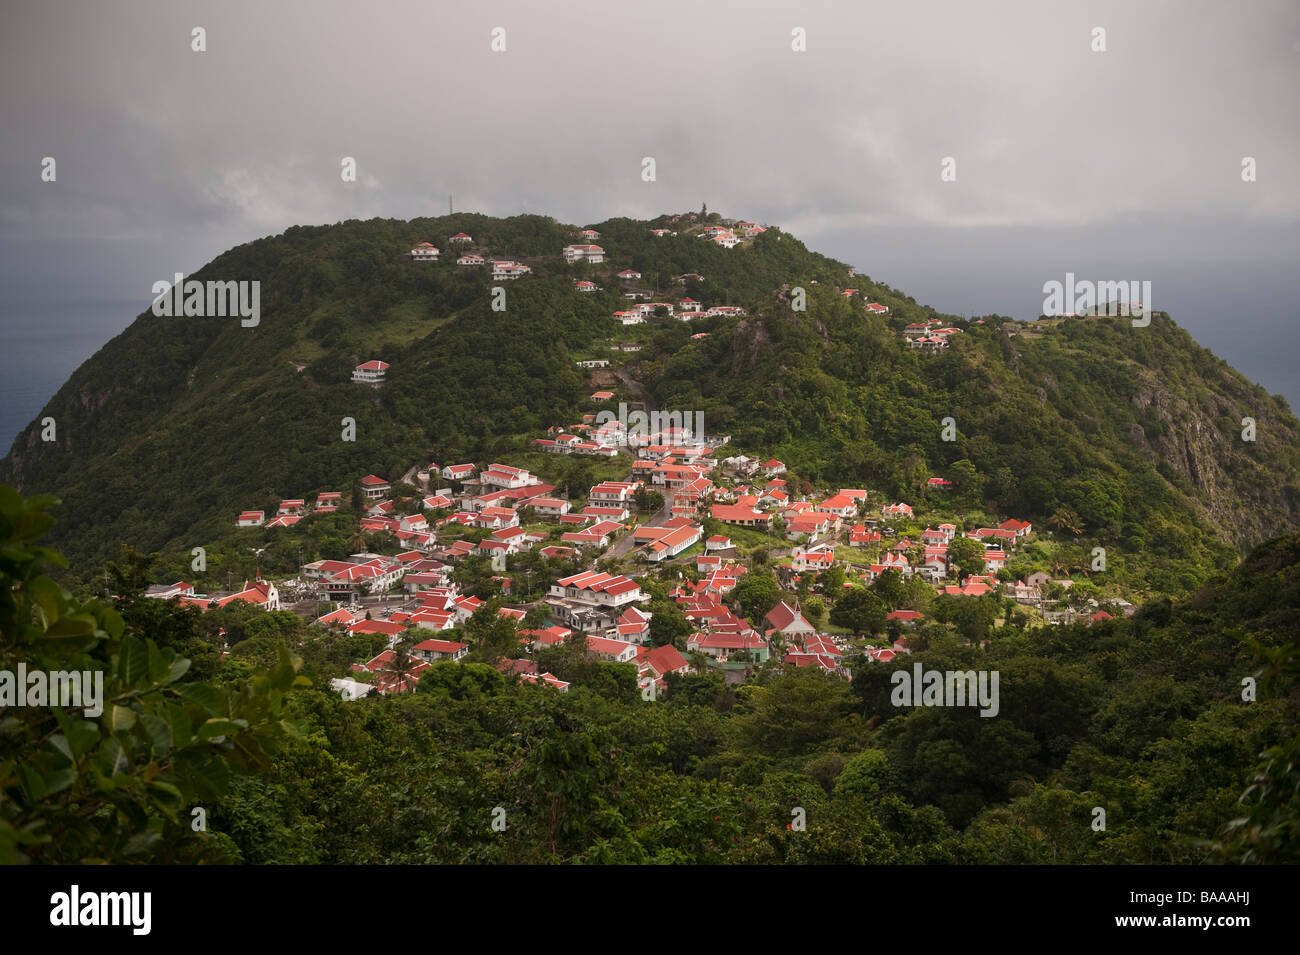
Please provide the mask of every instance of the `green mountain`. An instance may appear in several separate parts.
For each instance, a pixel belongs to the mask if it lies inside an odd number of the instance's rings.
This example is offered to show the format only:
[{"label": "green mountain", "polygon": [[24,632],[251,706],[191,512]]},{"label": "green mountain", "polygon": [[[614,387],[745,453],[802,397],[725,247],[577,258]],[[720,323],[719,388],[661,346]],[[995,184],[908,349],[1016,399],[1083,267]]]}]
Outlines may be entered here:
[{"label": "green mountain", "polygon": [[[734,451],[781,457],[799,487],[860,486],[973,519],[1024,518],[1054,532],[1077,564],[1093,546],[1107,547],[1111,569],[1141,591],[1186,592],[1236,563],[1245,548],[1296,526],[1300,510],[1300,427],[1283,400],[1250,383],[1161,313],[1144,329],[1119,318],[1059,319],[1022,324],[996,315],[969,321],[936,312],[773,229],[729,250],[699,238],[698,229],[719,217],[596,222],[605,263],[568,265],[559,254],[580,228],[535,215],[502,219],[462,214],[433,219],[349,221],[332,226],[300,227],[226,251],[190,279],[260,281],[260,323],[244,328],[238,318],[157,317],[147,310],[75,372],[36,419],[55,418],[56,440],[45,442],[38,422],[19,435],[0,467],[0,482],[61,497],[53,540],[87,576],[123,544],[182,556],[193,546],[269,539],[263,530],[235,531],[235,514],[324,490],[347,490],[366,472],[397,480],[415,463],[501,460],[533,463],[544,477],[569,476],[578,487],[590,463],[539,456],[528,442],[595,409],[586,397],[598,385],[663,410],[703,411],[707,432],[731,434]],[[663,315],[629,328],[613,319],[628,284],[657,292],[657,300],[739,305],[747,314],[680,322]],[[448,235],[472,234],[472,252],[524,262],[533,273],[519,281],[495,283],[485,267],[457,267]],[[341,524],[330,541],[298,527],[274,541],[284,567],[339,547]],[[946,350],[931,355],[909,347],[904,328],[935,318],[956,329]],[[352,366],[371,358],[391,363],[387,382],[378,390],[350,382]],[[421,240],[443,248],[439,263],[414,263],[406,253]],[[587,372],[576,361],[608,357],[614,368]],[[505,311],[492,309],[492,287],[506,287]],[[932,475],[953,480],[950,491],[928,490]],[[597,282],[598,293],[577,292],[580,277]],[[343,441],[344,418],[355,421],[355,441]],[[629,284],[614,274],[627,267],[643,275]],[[889,306],[884,316],[866,313],[866,301]],[[1246,417],[1254,419],[1255,441],[1242,439]],[[613,351],[612,343],[633,341],[640,351]],[[802,288],[807,309],[794,310]]]}]

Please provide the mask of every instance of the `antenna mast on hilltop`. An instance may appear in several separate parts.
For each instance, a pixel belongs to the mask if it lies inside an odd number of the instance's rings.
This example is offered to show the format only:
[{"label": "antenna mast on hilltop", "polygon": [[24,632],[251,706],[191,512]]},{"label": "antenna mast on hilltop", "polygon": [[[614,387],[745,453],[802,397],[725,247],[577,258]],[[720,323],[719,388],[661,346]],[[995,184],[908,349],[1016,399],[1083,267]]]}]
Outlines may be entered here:
[{"label": "antenna mast on hilltop", "polygon": [[453,196],[449,193],[449,215],[453,214]]}]

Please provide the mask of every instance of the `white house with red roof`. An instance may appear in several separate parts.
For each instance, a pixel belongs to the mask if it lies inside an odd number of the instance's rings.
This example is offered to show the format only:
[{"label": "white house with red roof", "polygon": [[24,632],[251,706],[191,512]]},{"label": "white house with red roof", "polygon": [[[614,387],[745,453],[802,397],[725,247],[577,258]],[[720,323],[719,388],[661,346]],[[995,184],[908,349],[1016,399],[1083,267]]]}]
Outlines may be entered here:
[{"label": "white house with red roof", "polygon": [[360,479],[360,483],[364,497],[368,500],[377,500],[386,496],[391,491],[391,482],[374,475],[367,475]]},{"label": "white house with red roof", "polygon": [[473,240],[471,236],[462,232],[460,232],[448,238],[448,244],[472,244]]},{"label": "white house with red roof", "polygon": [[811,623],[806,620],[797,606],[791,607],[782,600],[766,614],[764,619],[769,628],[769,635],[774,631],[779,631],[787,637],[797,637],[803,635],[811,635],[815,633],[815,629]]},{"label": "white house with red roof", "polygon": [[264,523],[265,517],[264,511],[258,510],[253,511],[245,511],[240,513],[237,519],[237,527],[245,527],[260,526]]},{"label": "white house with red roof", "polygon": [[597,264],[603,262],[604,250],[600,246],[592,244],[577,244],[566,246],[563,250],[563,256],[566,262],[570,264],[585,260],[590,263]]},{"label": "white house with red roof", "polygon": [[410,251],[410,256],[413,261],[437,261],[439,254],[439,249],[435,247],[429,242],[421,242]]},{"label": "white house with red roof", "polygon": [[466,267],[475,267],[484,265],[485,261],[481,255],[471,253],[467,253],[458,257],[455,263],[459,266]]},{"label": "white house with red roof", "polygon": [[531,269],[529,266],[511,261],[498,261],[493,263],[492,272],[492,279],[497,281],[508,280],[515,280],[531,273]]},{"label": "white house with red roof", "polygon": [[600,234],[597,230],[591,229],[584,229],[579,232],[579,236],[584,239],[591,240],[593,241],[600,238]]},{"label": "white house with red roof", "polygon": [[151,585],[146,588],[144,596],[148,598],[161,599],[168,599],[181,596],[194,596],[195,591],[193,585],[182,581],[171,584]]},{"label": "white house with red roof", "polygon": [[486,486],[492,486],[507,489],[517,489],[537,484],[541,482],[527,470],[516,468],[502,464],[495,463],[488,466],[480,475],[479,481]]},{"label": "white house with red roof", "polygon": [[250,584],[247,580],[242,590],[232,594],[215,598],[215,602],[218,606],[223,607],[236,601],[242,601],[261,607],[267,611],[280,610],[279,594],[275,585],[268,581],[259,579]]},{"label": "white house with red roof", "polygon": [[586,637],[588,655],[597,659],[609,662],[632,662],[636,657],[636,645],[617,640],[593,636]]},{"label": "white house with red roof", "polygon": [[619,613],[631,605],[646,599],[637,582],[623,575],[613,575],[596,571],[587,571],[560,579],[551,585],[547,601],[555,616],[564,623],[582,630],[605,628],[615,625]]},{"label": "white house with red roof", "polygon": [[1002,529],[1012,531],[1015,535],[1017,539],[1023,538],[1032,533],[1032,523],[1016,519],[1008,519],[998,526]]},{"label": "white house with red roof", "polygon": [[642,278],[642,273],[632,269],[626,269],[617,273],[619,278],[625,280],[638,280]]},{"label": "white house with red roof", "polygon": [[415,645],[411,649],[412,655],[428,663],[432,663],[444,660],[451,661],[458,661],[467,655],[470,648],[468,644],[455,641],[438,639],[427,639]]},{"label": "white house with red roof", "polygon": [[352,376],[352,381],[356,383],[377,384],[382,383],[390,366],[388,363],[378,360],[371,360],[355,366]]},{"label": "white house with red roof", "polygon": [[600,287],[591,281],[581,280],[574,283],[575,290],[581,293],[592,293],[600,291]]}]

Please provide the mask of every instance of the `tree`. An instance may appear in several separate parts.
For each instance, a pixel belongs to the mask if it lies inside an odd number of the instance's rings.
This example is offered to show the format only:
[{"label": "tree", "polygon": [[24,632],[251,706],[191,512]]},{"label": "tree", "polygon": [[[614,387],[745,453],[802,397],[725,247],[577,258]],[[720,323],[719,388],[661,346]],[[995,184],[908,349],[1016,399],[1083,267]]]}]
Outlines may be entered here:
[{"label": "tree", "polygon": [[649,624],[650,643],[656,647],[672,644],[679,650],[684,650],[686,641],[693,631],[690,622],[676,602],[664,600],[651,601],[648,609],[652,615]]},{"label": "tree", "polygon": [[845,578],[844,571],[837,565],[833,565],[821,575],[822,591],[833,599],[837,598],[844,588]]},{"label": "tree", "polygon": [[985,550],[983,544],[971,538],[960,536],[951,541],[948,548],[948,556],[950,564],[956,566],[960,572],[959,579],[973,574],[978,575],[983,573],[985,569],[985,562],[983,558]]},{"label": "tree", "polygon": [[743,577],[732,592],[732,598],[740,607],[743,615],[754,621],[761,620],[780,598],[780,588],[775,576],[767,569],[751,571]]},{"label": "tree", "polygon": [[40,495],[25,502],[14,489],[0,485],[0,668],[12,671],[20,660],[32,671],[95,674],[70,705],[7,706],[0,742],[0,864],[35,862],[67,864],[147,862],[233,861],[228,838],[191,829],[189,807],[213,802],[228,790],[232,774],[262,772],[296,727],[287,721],[286,693],[308,682],[297,674],[302,663],[282,647],[277,664],[249,681],[220,685],[189,679],[190,660],[127,628],[118,612],[97,601],[77,601],[46,574],[67,563],[58,552],[37,543],[55,523],[47,512],[57,499]]},{"label": "tree", "polygon": [[855,587],[846,592],[834,605],[830,614],[830,623],[863,634],[877,634],[884,625],[887,612],[885,605],[875,593],[865,588]]},{"label": "tree", "polygon": [[888,608],[895,609],[901,606],[906,598],[906,590],[901,572],[896,568],[889,568],[882,572],[872,584],[872,589]]}]

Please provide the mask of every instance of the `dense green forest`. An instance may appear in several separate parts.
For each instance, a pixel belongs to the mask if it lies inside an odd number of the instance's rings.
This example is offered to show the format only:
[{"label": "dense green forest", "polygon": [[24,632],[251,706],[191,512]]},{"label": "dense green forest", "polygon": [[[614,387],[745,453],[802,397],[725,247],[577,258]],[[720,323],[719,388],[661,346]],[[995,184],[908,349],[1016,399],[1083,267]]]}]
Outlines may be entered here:
[{"label": "dense green forest", "polygon": [[[144,566],[113,565],[114,606],[75,600],[48,578],[62,557],[38,543],[52,526],[48,498],[28,501],[0,487],[0,650],[2,667],[88,668],[107,672],[105,715],[97,721],[39,707],[9,708],[0,722],[0,862],[241,861],[251,863],[695,862],[700,863],[1139,863],[1300,861],[1296,831],[1300,534],[1270,540],[1185,600],[1154,600],[1129,620],[1024,631],[1005,626],[985,645],[967,644],[939,626],[920,632],[916,653],[889,664],[855,661],[853,682],[811,670],[765,672],[750,684],[728,688],[719,675],[677,678],[656,701],[641,699],[632,666],[555,658],[551,665],[587,668],[567,694],[519,683],[483,663],[435,664],[412,695],[341,702],[324,681],[349,661],[376,650],[375,637],[321,633],[289,613],[227,608],[207,614],[141,596]],[[919,662],[930,668],[998,670],[1002,700],[997,719],[983,719],[974,708],[896,708],[889,699],[892,670]],[[224,658],[210,637],[216,625],[233,630],[233,648]]]},{"label": "dense green forest", "polygon": [[[124,543],[180,561],[196,545],[233,556],[221,568],[240,577],[252,572],[251,548],[269,548],[266,567],[286,574],[298,561],[336,555],[347,536],[342,522],[282,531],[235,531],[234,514],[323,490],[347,490],[366,472],[396,479],[415,463],[520,459],[546,427],[578,421],[593,383],[576,360],[614,356],[620,372],[663,409],[703,411],[709,433],[730,433],[734,450],[785,459],[799,487],[866,487],[925,505],[929,475],[959,477],[953,507],[966,513],[1022,517],[1085,544],[1112,549],[1144,593],[1188,593],[1239,558],[1244,549],[1294,525],[1300,510],[1300,428],[1283,400],[1248,382],[1160,313],[1144,330],[1107,318],[1035,323],[940,316],[900,292],[814,252],[777,227],[729,251],[702,240],[683,221],[615,219],[596,224],[606,263],[566,265],[558,254],[578,230],[538,215],[501,219],[465,214],[434,219],[349,221],[332,226],[299,227],[231,249],[192,277],[262,282],[260,324],[246,329],[236,319],[140,317],[81,367],[40,413],[57,422],[57,441],[43,442],[38,422],[19,435],[0,467],[0,477],[27,493],[58,494],[56,537],[83,588]],[[628,266],[664,297],[743,306],[746,316],[680,322],[663,316],[630,331],[610,316],[627,305],[614,272]],[[444,238],[460,230],[474,235],[476,252],[526,261],[534,274],[508,285],[505,311],[493,311],[487,270],[458,268]],[[906,346],[904,325],[937,317],[962,331],[943,354],[922,354]],[[373,357],[392,363],[388,381],[378,390],[350,383],[351,367]],[[405,252],[424,239],[444,247],[443,262],[412,263]],[[635,335],[640,352],[610,352],[610,343]],[[572,281],[592,277],[603,290],[579,295]],[[868,316],[863,301],[889,305],[887,317]],[[341,440],[343,419],[355,420],[356,440]],[[636,396],[622,381],[608,379],[623,401]],[[1246,416],[1256,421],[1256,440],[1241,439]],[[795,288],[807,292],[806,311],[792,309]],[[680,234],[655,238],[649,229],[669,225]]]}]

